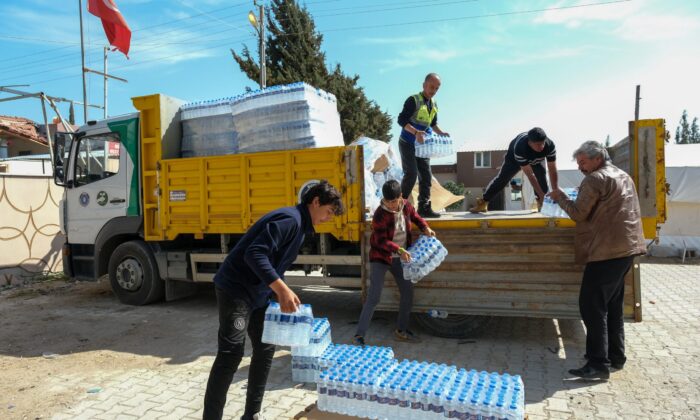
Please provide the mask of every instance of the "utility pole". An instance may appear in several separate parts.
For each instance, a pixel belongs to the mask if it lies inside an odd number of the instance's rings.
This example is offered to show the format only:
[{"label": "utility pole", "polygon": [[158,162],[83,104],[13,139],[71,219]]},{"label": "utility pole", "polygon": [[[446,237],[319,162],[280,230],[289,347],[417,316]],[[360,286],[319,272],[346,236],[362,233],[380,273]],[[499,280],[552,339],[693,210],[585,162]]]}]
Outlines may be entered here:
[{"label": "utility pole", "polygon": [[262,89],[266,88],[266,62],[265,39],[265,27],[264,6],[261,0],[260,4],[258,5],[259,9],[259,13],[260,37],[260,62],[261,80],[260,85]]},{"label": "utility pole", "polygon": [[79,6],[80,30],[81,54],[81,71],[82,79],[83,95],[84,123],[87,123],[88,117],[88,106],[86,86],[85,61],[84,38],[83,28],[82,7],[82,0],[78,0]]},{"label": "utility pole", "polygon": [[108,76],[107,78],[108,71],[107,58],[108,48],[106,45],[104,48],[104,64],[103,68],[104,72],[104,97],[103,118],[107,119],[108,113],[108,99],[107,101],[108,96],[107,91],[108,93]]},{"label": "utility pole", "polygon": [[641,86],[637,84],[636,88],[635,105],[635,121],[639,120],[639,116],[640,100],[641,99],[640,94]]},{"label": "utility pole", "polygon": [[[104,118],[107,118],[107,79],[112,78],[124,82],[129,82],[125,79],[107,74],[107,59],[108,47],[104,47],[104,72],[93,70],[85,66],[84,34],[83,31],[82,6],[82,0],[78,0],[79,6],[80,28],[81,54],[81,61],[82,65],[81,69],[83,89],[84,123],[87,123],[88,117],[88,107],[91,106],[101,108],[104,110]],[[102,107],[91,105],[88,103],[86,86],[86,73],[95,73],[104,77],[104,106]]]},{"label": "utility pole", "polygon": [[260,88],[263,89],[266,87],[266,62],[265,58],[266,54],[265,49],[265,28],[264,5],[262,0],[258,4],[258,0],[254,0],[254,4],[258,9],[258,17],[251,11],[249,12],[248,17],[249,21],[258,33],[259,39],[260,71]]}]

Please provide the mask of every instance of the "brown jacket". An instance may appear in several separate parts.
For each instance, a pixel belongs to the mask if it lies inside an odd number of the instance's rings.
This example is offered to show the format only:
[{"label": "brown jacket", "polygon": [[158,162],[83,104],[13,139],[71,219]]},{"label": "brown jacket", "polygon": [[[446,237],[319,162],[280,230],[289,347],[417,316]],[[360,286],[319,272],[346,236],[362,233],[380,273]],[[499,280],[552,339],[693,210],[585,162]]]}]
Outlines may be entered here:
[{"label": "brown jacket", "polygon": [[576,223],[576,233],[575,248],[576,262],[580,264],[644,254],[646,250],[642,228],[640,207],[634,183],[630,176],[607,161],[602,167],[586,176],[581,183],[576,201],[564,198],[557,203]]}]

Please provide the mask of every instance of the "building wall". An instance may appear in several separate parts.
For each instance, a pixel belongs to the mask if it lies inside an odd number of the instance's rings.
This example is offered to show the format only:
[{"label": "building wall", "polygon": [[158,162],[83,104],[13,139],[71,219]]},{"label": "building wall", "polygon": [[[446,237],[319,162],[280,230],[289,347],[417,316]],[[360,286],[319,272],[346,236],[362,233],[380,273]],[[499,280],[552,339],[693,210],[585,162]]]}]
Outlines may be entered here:
[{"label": "building wall", "polygon": [[2,138],[10,143],[7,147],[8,155],[7,157],[14,157],[19,156],[21,151],[29,151],[31,155],[41,154],[45,154],[49,153],[48,146],[44,145],[18,137],[14,137],[6,138],[4,137]]},{"label": "building wall", "polygon": [[48,272],[62,272],[62,247],[66,237],[60,232],[58,204],[64,189],[55,185],[50,177],[37,177],[0,175],[0,238],[0,285],[16,284],[33,277],[40,276]]},{"label": "building wall", "polygon": [[475,152],[457,152],[457,180],[462,183],[467,187],[483,188],[497,175],[506,153],[504,150],[491,151],[491,168],[474,168],[474,158]]}]

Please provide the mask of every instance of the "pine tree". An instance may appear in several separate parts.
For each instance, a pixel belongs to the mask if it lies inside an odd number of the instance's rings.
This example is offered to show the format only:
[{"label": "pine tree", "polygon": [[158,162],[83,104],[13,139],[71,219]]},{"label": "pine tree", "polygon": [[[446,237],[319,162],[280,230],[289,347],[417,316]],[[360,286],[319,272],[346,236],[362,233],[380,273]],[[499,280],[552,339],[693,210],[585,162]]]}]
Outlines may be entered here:
[{"label": "pine tree", "polygon": [[[339,63],[330,72],[326,64],[326,57],[321,49],[323,36],[316,31],[315,24],[306,7],[299,5],[296,0],[272,0],[270,7],[266,11],[267,30],[266,47],[266,84],[271,85],[286,84],[301,81],[333,93],[336,97],[342,132],[346,145],[362,135],[385,141],[390,141],[391,119],[387,113],[382,111],[376,102],[369,100],[361,87],[357,85],[359,75],[349,76],[344,74]],[[252,56],[248,47],[244,46],[240,55],[232,50],[233,56],[242,71],[252,80],[257,81],[260,77],[260,70],[257,59]]]},{"label": "pine tree", "polygon": [[696,144],[700,143],[700,129],[698,126],[698,119],[699,118],[695,117],[692,122],[691,126],[690,127],[689,142],[692,143]]},{"label": "pine tree", "polygon": [[610,135],[608,134],[606,138],[605,145],[605,147],[610,147]]},{"label": "pine tree", "polygon": [[676,131],[675,141],[679,144],[687,144],[691,143],[690,134],[690,126],[688,122],[687,111],[688,110],[684,110],[681,118],[679,124],[679,126]]}]

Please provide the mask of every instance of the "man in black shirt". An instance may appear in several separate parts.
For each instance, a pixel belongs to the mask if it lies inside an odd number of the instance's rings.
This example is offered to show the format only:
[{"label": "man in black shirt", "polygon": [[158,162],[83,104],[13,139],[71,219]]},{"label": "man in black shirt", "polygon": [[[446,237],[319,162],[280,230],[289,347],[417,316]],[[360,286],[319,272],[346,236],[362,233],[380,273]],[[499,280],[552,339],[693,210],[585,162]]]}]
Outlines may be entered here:
[{"label": "man in black shirt", "polygon": [[399,146],[404,174],[401,185],[403,199],[408,199],[418,177],[419,184],[419,192],[417,209],[420,216],[436,218],[441,216],[432,210],[430,199],[431,178],[430,159],[415,157],[415,142],[422,143],[427,132],[431,131],[441,135],[449,135],[437,126],[437,105],[433,98],[440,86],[441,82],[439,76],[435,73],[429,73],[424,80],[422,92],[411,96],[405,101],[403,109],[398,118],[398,122],[402,129],[399,140]]},{"label": "man in black shirt", "polygon": [[[529,131],[519,134],[510,144],[503,163],[498,174],[488,185],[482,198],[477,199],[476,205],[468,210],[473,213],[487,212],[488,202],[507,185],[512,178],[521,170],[525,173],[533,187],[537,196],[538,210],[542,205],[544,197],[548,190],[545,172],[549,172],[549,177],[553,190],[558,189],[558,176],[556,166],[556,152],[554,142],[547,137],[543,129],[536,127]],[[547,171],[545,171],[544,164],[545,159],[547,163]]]},{"label": "man in black shirt", "polygon": [[246,330],[250,338],[253,350],[248,376],[247,393],[242,420],[261,420],[260,412],[268,374],[275,351],[275,346],[261,342],[265,314],[271,295],[275,294],[283,313],[293,313],[300,303],[299,297],[284,283],[284,273],[294,262],[306,236],[314,234],[314,226],[332,220],[333,216],[342,214],[344,210],[339,192],[325,180],[303,193],[302,203],[270,212],[257,221],[236,244],[224,261],[214,278],[219,315],[218,351],[209,376],[204,402],[203,420],[222,419],[227,392],[244,353]]}]

